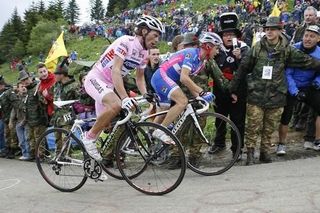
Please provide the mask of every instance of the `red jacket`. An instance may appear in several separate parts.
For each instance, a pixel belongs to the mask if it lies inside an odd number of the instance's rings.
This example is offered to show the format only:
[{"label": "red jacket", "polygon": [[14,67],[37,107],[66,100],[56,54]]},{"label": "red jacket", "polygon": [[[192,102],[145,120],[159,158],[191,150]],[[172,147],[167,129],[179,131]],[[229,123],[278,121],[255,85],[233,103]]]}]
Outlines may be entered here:
[{"label": "red jacket", "polygon": [[[54,97],[53,91],[53,87],[56,81],[55,79],[55,75],[53,73],[49,73],[47,79],[41,80],[39,87],[39,90],[38,90],[42,96],[46,99],[47,103],[47,112],[50,118],[52,116],[54,109],[53,101]],[[44,90],[47,90],[47,94],[45,96],[43,93]]]}]

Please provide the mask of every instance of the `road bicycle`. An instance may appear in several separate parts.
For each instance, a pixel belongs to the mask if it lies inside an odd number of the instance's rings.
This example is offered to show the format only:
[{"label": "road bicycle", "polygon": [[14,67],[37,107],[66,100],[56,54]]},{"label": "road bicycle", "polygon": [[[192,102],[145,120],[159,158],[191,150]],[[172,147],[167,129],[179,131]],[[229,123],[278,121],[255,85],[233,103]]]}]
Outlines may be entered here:
[{"label": "road bicycle", "polygon": [[[185,148],[188,161],[188,167],[193,171],[199,174],[209,176],[222,174],[231,168],[239,158],[241,147],[241,136],[237,127],[229,118],[217,113],[208,111],[210,106],[209,103],[202,99],[191,99],[189,102],[185,110],[171,127],[172,129],[172,133],[176,135]],[[143,113],[147,115],[142,115],[140,121],[152,120],[158,116],[164,116],[167,114],[168,110],[152,114]],[[219,152],[211,153],[210,150],[214,143],[214,141],[222,141],[225,145]],[[223,134],[218,135],[217,132],[221,133],[222,131]],[[176,161],[176,158],[171,160]]]},{"label": "road bicycle", "polygon": [[[183,147],[175,135],[169,130],[161,125],[149,122],[136,122],[131,119],[133,113],[130,111],[122,110],[117,121],[108,135],[104,144],[102,145],[101,150],[104,150],[110,143],[114,142],[113,138],[117,131],[121,131],[119,138],[116,142],[115,154],[116,158],[117,168],[122,176],[128,183],[132,187],[141,192],[151,195],[162,195],[170,192],[177,188],[183,179],[186,169],[186,162]],[[49,129],[41,136],[36,145],[36,163],[40,173],[47,183],[53,187],[63,192],[71,192],[80,189],[85,183],[88,177],[97,181],[103,172],[104,168],[101,162],[97,162],[88,155],[82,143],[83,133],[81,129],[81,125],[92,120],[83,120],[75,119],[71,129],[55,128]],[[168,170],[161,157],[165,152],[169,157],[173,150],[178,150],[178,155],[181,162],[180,168],[175,171]],[[170,138],[173,144],[166,144],[151,135],[156,130],[160,130]],[[48,135],[56,134],[53,148],[48,148]],[[74,103],[74,101],[58,102],[58,106],[62,107]],[[72,114],[61,116],[65,119],[72,119]]]}]

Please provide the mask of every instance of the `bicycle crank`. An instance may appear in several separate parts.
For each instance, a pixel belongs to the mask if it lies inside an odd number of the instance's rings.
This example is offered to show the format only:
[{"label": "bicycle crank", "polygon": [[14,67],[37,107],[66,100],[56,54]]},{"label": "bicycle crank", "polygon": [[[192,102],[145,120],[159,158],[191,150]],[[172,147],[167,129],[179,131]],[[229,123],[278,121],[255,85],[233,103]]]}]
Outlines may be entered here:
[{"label": "bicycle crank", "polygon": [[102,173],[102,169],[99,163],[93,159],[92,159],[88,158],[90,159],[85,160],[83,166],[85,173],[89,178],[96,180],[100,177]]}]

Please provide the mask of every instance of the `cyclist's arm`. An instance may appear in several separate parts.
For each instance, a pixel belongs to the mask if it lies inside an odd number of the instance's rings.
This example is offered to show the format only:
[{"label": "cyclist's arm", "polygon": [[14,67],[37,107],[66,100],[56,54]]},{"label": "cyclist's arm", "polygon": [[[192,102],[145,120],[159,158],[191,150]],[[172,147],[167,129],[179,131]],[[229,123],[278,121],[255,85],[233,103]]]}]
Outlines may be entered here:
[{"label": "cyclist's arm", "polygon": [[204,90],[201,88],[196,84],[192,81],[189,75],[190,74],[190,70],[188,68],[184,67],[183,67],[181,71],[180,80],[180,82],[188,88],[194,97],[195,97],[199,96],[199,92],[200,93]]},{"label": "cyclist's arm", "polygon": [[136,83],[139,90],[142,95],[143,95],[147,92],[146,89],[145,79],[144,74],[144,70],[140,68],[137,68],[136,77]]},{"label": "cyclist's arm", "polygon": [[121,99],[122,100],[128,96],[125,89],[122,76],[122,68],[124,61],[122,58],[116,55],[115,55],[114,59],[114,63],[112,69],[112,80],[115,88],[117,92]]}]

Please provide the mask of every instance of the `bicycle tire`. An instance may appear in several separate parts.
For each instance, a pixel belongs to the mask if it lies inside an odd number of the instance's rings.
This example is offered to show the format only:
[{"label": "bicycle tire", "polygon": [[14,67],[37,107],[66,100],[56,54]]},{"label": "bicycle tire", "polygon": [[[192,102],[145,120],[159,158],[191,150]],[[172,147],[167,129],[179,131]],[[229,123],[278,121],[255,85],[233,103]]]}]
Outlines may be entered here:
[{"label": "bicycle tire", "polygon": [[[71,192],[75,191],[79,189],[84,185],[88,178],[85,173],[83,169],[83,161],[88,157],[82,144],[76,136],[69,131],[65,129],[59,128],[53,128],[45,131],[40,137],[36,144],[35,151],[36,161],[37,167],[41,175],[48,184],[54,188],[62,192]],[[47,140],[51,134],[62,134],[68,136],[64,139],[68,138],[66,142],[71,143],[69,149],[63,149],[64,156],[59,159],[60,163],[58,163],[56,157],[57,152],[56,139],[55,142],[55,148],[49,149],[43,148],[47,142]],[[67,188],[67,184],[71,184],[71,181],[69,180],[61,184],[56,183],[53,179],[55,175],[57,177],[74,177],[73,179],[77,178],[76,182],[71,186]],[[64,162],[67,168],[69,163],[70,169],[72,165],[79,170],[78,174],[68,174],[63,164]],[[51,169],[54,174],[54,176],[50,176],[49,172]],[[48,170],[44,168],[46,161],[48,164]],[[71,157],[76,157],[80,159],[77,159]]]},{"label": "bicycle tire", "polygon": [[[173,135],[171,131],[161,125],[149,122],[132,123],[133,129],[127,128],[126,131],[127,132],[126,137],[130,137],[130,130],[133,131],[134,142],[130,145],[135,151],[135,153],[129,154],[125,151],[121,149],[127,145],[123,143],[127,140],[118,141],[116,151],[116,157],[119,170],[128,184],[140,192],[150,195],[164,195],[176,189],[182,181],[184,177],[186,169],[186,163],[185,154],[182,146],[177,137]],[[171,151],[173,146],[177,148],[178,152],[174,155],[181,162],[180,167],[176,170],[168,170],[166,163],[165,165],[164,153]],[[174,141],[175,145],[165,145],[158,140],[151,137],[151,132],[157,129],[161,130]],[[131,170],[135,169],[136,164],[138,169],[131,174]],[[121,156],[125,155],[124,162],[122,161]],[[172,153],[168,153],[168,156],[173,157]],[[169,186],[163,186],[167,181]],[[166,180],[157,181],[161,178]],[[129,142],[133,142],[131,138]],[[169,178],[173,177],[172,180]],[[141,136],[143,137],[141,141]]]},{"label": "bicycle tire", "polygon": [[[209,140],[210,144],[206,144],[203,140],[200,149],[195,144],[196,150],[198,149],[198,153],[202,153],[202,156],[197,156],[196,162],[197,166],[190,164],[190,156],[188,159],[188,168],[193,171],[199,174],[206,176],[210,176],[219,175],[227,171],[234,165],[238,158],[240,154],[241,148],[241,136],[239,131],[235,124],[228,118],[221,114],[213,112],[206,112],[199,115],[197,115],[199,123],[205,124],[207,126],[201,127],[206,137],[208,136],[210,132],[217,132],[217,129],[210,130],[210,124],[217,121],[218,118],[222,123],[218,125],[223,127],[223,122],[225,122],[227,132],[229,128],[229,136],[232,131],[235,135],[233,143],[231,139],[226,137],[225,140],[226,147],[220,153],[214,154],[209,154],[208,149],[213,145],[213,141],[215,137],[211,136]],[[198,139],[200,138],[199,133],[196,129],[195,125],[192,119],[189,117],[193,126],[193,128],[189,128],[189,131],[193,131],[193,134],[189,134],[189,139],[192,140],[192,143],[195,143],[195,138]],[[229,150],[228,144],[232,144]],[[237,147],[232,149],[231,151],[231,147],[235,147],[233,146]],[[212,125],[213,126],[216,128],[216,126]],[[191,155],[191,153],[188,154]]]}]

